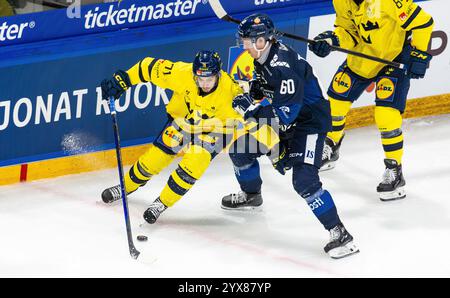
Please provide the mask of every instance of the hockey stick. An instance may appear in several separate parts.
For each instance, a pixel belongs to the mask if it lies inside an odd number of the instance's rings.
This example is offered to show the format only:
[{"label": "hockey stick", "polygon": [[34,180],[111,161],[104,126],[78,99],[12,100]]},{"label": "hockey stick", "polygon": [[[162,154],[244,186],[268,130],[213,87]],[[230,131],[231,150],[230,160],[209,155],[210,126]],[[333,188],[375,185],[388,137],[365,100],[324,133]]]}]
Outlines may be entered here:
[{"label": "hockey stick", "polygon": [[[350,55],[356,56],[378,62],[401,69],[405,69],[405,65],[401,63],[390,61],[362,53],[349,50],[336,46],[330,45],[331,49],[335,51],[346,53]],[[220,0],[209,0],[209,3],[217,17],[225,21],[240,24],[240,20],[234,18],[227,14],[220,2]],[[284,36],[291,39],[308,43],[314,44],[316,41],[300,36],[291,34],[286,32],[276,31],[278,36]]]},{"label": "hockey stick", "polygon": [[122,160],[121,153],[120,140],[116,109],[115,108],[115,101],[112,96],[109,100],[109,106],[113,122],[113,126],[114,132],[116,153],[117,159],[120,182],[122,198],[126,227],[130,254],[132,258],[137,259],[140,253],[135,247],[133,241],[131,228],[129,214],[127,198],[125,190],[124,176]]}]

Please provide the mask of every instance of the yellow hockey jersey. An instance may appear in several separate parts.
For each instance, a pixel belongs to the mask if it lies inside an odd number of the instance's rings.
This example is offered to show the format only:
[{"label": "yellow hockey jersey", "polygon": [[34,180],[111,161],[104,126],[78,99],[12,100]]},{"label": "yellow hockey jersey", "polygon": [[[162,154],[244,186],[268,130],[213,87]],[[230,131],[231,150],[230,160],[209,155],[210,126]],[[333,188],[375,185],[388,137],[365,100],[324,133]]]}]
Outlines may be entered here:
[{"label": "yellow hockey jersey", "polygon": [[[335,33],[339,39],[341,47],[370,55],[392,61],[399,55],[404,47],[408,35],[412,32],[412,38],[411,42],[412,46],[422,51],[426,51],[430,40],[434,22],[431,16],[423,10],[412,0],[365,0],[358,6],[354,0],[333,0],[333,4],[336,12]],[[367,78],[374,78],[385,65],[384,64],[351,55],[348,55],[347,64],[352,71],[361,76]]]},{"label": "yellow hockey jersey", "polygon": [[[127,72],[133,85],[144,82],[150,82],[162,88],[172,90],[174,93],[169,103],[166,107],[167,113],[174,118],[177,124],[185,129],[193,133],[208,132],[212,131],[219,133],[232,133],[235,128],[233,124],[237,120],[243,121],[241,116],[232,108],[232,100],[239,94],[244,92],[239,86],[226,72],[222,71],[219,80],[216,90],[205,96],[199,95],[199,90],[193,77],[192,63],[178,62],[148,57],[131,67]],[[188,120],[196,125],[189,125],[188,122],[182,122],[183,119]]]}]

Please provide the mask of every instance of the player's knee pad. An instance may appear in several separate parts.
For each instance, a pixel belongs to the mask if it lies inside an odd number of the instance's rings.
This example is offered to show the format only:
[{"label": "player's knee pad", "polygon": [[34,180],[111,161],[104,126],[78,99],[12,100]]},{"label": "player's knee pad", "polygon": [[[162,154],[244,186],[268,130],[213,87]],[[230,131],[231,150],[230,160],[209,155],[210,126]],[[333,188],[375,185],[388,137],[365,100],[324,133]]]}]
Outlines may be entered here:
[{"label": "player's knee pad", "polygon": [[294,166],[293,173],[293,186],[296,192],[305,199],[316,193],[317,191],[321,189],[322,185],[318,173],[318,168],[314,166],[307,164],[302,164]]},{"label": "player's knee pad", "polygon": [[329,97],[331,110],[332,122],[332,131],[327,135],[336,143],[338,143],[342,137],[344,129],[345,129],[346,117],[351,107],[352,103],[349,101],[336,100],[336,99]]},{"label": "player's knee pad", "polygon": [[179,165],[185,172],[196,179],[199,179],[207,169],[211,161],[212,157],[210,152],[200,146],[196,145],[191,145],[188,149],[184,156]]},{"label": "player's knee pad", "polygon": [[171,162],[174,157],[165,153],[156,147],[152,146],[147,152],[142,155],[139,159],[130,169],[125,177],[125,187],[127,192],[130,193],[136,190],[140,187],[144,185],[150,180],[152,176],[157,174],[165,167]]},{"label": "player's knee pad", "polygon": [[400,112],[396,109],[389,107],[376,106],[375,109],[375,121],[380,131],[381,132],[385,132],[392,131],[398,129],[400,129],[402,124],[402,117]]},{"label": "player's knee pad", "polygon": [[140,157],[138,161],[142,171],[143,171],[151,175],[157,175],[162,170],[170,164],[175,157],[175,155],[171,155],[166,153],[159,148],[155,146],[151,146],[149,150]]},{"label": "player's knee pad", "polygon": [[351,107],[352,103],[353,102],[348,101],[338,100],[331,97],[329,97],[331,111],[331,115],[334,116],[338,116],[345,117],[348,113]]}]

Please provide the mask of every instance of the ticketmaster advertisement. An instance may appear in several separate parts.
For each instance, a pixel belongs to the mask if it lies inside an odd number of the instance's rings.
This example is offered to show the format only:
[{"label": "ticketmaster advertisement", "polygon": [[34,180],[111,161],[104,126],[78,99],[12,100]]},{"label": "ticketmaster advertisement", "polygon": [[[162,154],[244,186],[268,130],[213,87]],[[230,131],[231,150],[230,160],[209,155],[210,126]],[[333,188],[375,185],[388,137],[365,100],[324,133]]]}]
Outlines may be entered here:
[{"label": "ticketmaster advertisement", "polygon": [[[11,17],[0,17],[0,45],[16,44],[78,35],[112,31],[128,28],[132,28],[199,19],[215,16],[209,5],[208,0],[159,0],[155,1],[141,0],[123,0],[109,3],[93,5],[80,5],[80,0],[74,0],[68,9],[61,9],[15,16]],[[247,1],[223,1],[224,8],[230,13],[248,12],[303,4],[305,0],[249,0]]]}]

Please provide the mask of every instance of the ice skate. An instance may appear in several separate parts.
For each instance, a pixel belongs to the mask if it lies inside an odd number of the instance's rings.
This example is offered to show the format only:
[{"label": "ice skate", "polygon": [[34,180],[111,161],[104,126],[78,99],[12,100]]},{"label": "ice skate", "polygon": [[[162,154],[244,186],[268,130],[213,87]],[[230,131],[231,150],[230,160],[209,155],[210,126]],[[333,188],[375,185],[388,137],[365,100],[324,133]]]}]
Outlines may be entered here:
[{"label": "ice skate", "polygon": [[377,190],[381,201],[389,201],[406,198],[406,195],[404,187],[406,183],[405,182],[402,172],[402,166],[398,164],[396,160],[390,159],[384,159],[384,161],[386,168],[384,173],[382,182],[378,185]]},{"label": "ice skate", "polygon": [[168,207],[164,205],[161,201],[159,197],[149,206],[149,207],[144,213],[143,218],[150,224],[151,224],[155,223],[161,214],[161,213],[165,211]]},{"label": "ice skate", "polygon": [[112,204],[112,203],[121,199],[121,186],[119,185],[118,185],[105,189],[102,193],[102,199],[104,203],[108,204]]},{"label": "ice skate", "polygon": [[335,259],[339,259],[350,255],[359,252],[358,247],[353,243],[353,239],[352,235],[348,232],[342,224],[339,224],[330,230],[330,240],[328,244],[324,248],[325,252],[328,253],[331,258]]},{"label": "ice skate", "polygon": [[226,196],[222,198],[222,202],[221,207],[222,209],[231,210],[261,210],[263,201],[262,198],[261,193],[252,193],[254,194],[244,192],[240,190],[237,194],[235,193]]}]

